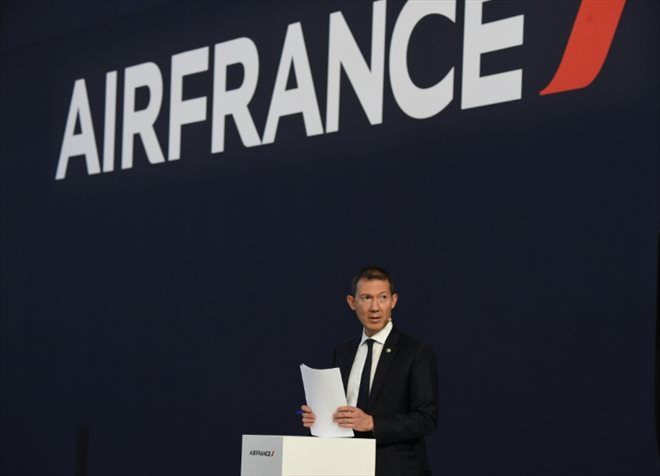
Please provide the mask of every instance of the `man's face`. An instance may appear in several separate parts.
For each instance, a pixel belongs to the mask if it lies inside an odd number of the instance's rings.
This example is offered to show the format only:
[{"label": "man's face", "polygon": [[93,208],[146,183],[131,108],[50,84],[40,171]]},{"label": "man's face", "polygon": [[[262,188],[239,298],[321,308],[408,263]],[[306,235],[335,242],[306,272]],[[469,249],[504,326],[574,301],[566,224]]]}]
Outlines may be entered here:
[{"label": "man's face", "polygon": [[358,318],[364,327],[365,333],[369,338],[384,328],[391,319],[391,314],[396,304],[398,298],[397,294],[391,294],[390,289],[389,282],[385,280],[371,279],[372,280],[360,279],[357,284],[356,295],[351,295],[347,296],[347,301],[349,305],[356,313]]}]

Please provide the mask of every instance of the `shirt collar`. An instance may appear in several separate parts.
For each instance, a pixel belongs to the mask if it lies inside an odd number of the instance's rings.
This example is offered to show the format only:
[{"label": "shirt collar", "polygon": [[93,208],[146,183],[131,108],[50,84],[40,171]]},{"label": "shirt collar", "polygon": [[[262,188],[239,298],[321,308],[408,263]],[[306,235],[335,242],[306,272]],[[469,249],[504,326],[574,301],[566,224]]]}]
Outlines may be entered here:
[{"label": "shirt collar", "polygon": [[371,337],[368,337],[363,330],[362,337],[360,343],[361,346],[366,340],[370,338],[383,345],[386,341],[393,327],[392,321],[390,320],[383,329],[382,329]]}]

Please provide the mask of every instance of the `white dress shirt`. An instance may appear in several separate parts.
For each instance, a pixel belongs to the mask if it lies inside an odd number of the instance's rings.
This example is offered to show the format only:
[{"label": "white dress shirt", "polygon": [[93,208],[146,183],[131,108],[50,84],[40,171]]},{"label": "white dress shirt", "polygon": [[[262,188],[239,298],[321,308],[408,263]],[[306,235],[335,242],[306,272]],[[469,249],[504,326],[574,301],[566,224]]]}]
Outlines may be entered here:
[{"label": "white dress shirt", "polygon": [[351,406],[356,406],[359,392],[361,376],[367,355],[368,351],[368,347],[365,341],[370,338],[374,340],[372,352],[372,361],[369,388],[371,388],[378,363],[381,354],[386,340],[392,329],[393,325],[390,320],[382,330],[370,337],[366,336],[363,329],[362,337],[350,372],[347,387],[347,403]]}]

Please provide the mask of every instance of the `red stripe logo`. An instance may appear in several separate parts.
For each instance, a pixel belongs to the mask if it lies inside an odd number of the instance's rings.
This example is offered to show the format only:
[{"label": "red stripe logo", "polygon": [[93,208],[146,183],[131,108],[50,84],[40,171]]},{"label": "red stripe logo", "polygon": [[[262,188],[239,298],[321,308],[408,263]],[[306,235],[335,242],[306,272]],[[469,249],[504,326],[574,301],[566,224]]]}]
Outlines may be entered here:
[{"label": "red stripe logo", "polygon": [[592,83],[599,73],[606,59],[624,7],[627,0],[582,0],[565,50],[560,64],[552,80],[544,89],[540,91],[540,95],[554,94],[587,87]]}]

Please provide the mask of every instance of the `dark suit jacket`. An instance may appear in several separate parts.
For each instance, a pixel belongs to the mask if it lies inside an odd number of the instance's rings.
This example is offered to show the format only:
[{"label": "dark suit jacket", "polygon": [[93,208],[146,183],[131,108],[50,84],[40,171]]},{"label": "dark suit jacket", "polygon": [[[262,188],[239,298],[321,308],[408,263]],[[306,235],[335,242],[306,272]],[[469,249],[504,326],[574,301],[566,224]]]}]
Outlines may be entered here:
[{"label": "dark suit jacket", "polygon": [[[376,439],[376,476],[418,476],[431,474],[427,458],[424,436],[436,430],[438,417],[438,384],[436,360],[432,349],[427,345],[401,332],[395,326],[387,339],[380,357],[372,385],[367,411],[374,419],[374,433],[355,435],[363,437],[372,437]],[[359,336],[339,344],[335,349],[334,362],[340,369],[345,387],[360,340]]]}]

